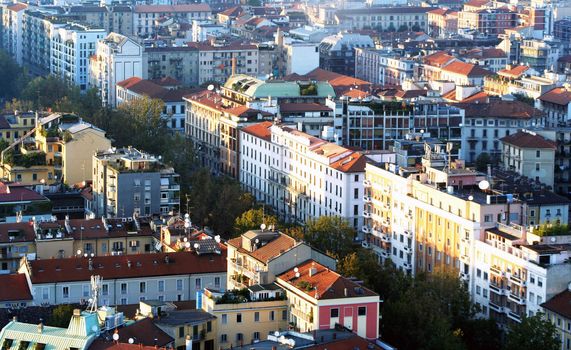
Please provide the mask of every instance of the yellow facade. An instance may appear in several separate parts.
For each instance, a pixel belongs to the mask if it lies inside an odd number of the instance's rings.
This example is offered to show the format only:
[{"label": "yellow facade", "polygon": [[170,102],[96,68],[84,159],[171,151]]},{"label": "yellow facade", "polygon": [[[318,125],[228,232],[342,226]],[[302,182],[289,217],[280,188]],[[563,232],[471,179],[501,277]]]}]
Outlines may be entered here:
[{"label": "yellow facade", "polygon": [[4,118],[9,126],[9,127],[0,127],[0,140],[4,140],[10,143],[15,141],[23,136],[29,131],[33,129],[35,125],[35,115],[31,113],[20,113],[16,112],[12,115],[0,116],[0,118]]}]

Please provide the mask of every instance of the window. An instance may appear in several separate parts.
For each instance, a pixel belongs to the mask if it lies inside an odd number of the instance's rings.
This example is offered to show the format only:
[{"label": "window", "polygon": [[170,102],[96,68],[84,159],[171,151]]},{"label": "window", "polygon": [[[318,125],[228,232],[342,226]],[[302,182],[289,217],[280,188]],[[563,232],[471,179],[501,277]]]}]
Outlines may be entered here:
[{"label": "window", "polygon": [[339,316],[339,310],[340,309],[334,308],[330,310],[330,317],[333,318],[338,318]]},{"label": "window", "polygon": [[253,340],[260,340],[260,333],[258,332],[254,332],[253,335]]},{"label": "window", "polygon": [[541,152],[542,151],[538,150],[536,152],[536,157],[539,158],[541,157]]},{"label": "window", "polygon": [[236,322],[238,323],[242,323],[242,317],[241,313],[238,313],[236,316]]},{"label": "window", "polygon": [[480,286],[476,286],[476,294],[479,295],[481,294],[481,287]]},{"label": "window", "polygon": [[223,324],[227,324],[227,314],[222,314],[221,319],[221,323]]},{"label": "window", "polygon": [[543,281],[541,277],[538,277],[537,280],[537,285],[538,287],[542,287],[543,285]]},{"label": "window", "polygon": [[227,334],[221,334],[220,342],[222,343],[226,343],[227,341]]},{"label": "window", "polygon": [[109,293],[109,285],[107,284],[103,284],[102,287],[102,294],[103,296],[107,296]]},{"label": "window", "polygon": [[243,334],[241,333],[237,333],[236,336],[236,340],[239,342],[243,341]]},{"label": "window", "polygon": [[255,312],[254,315],[254,322],[259,322],[260,320],[260,316],[259,312]]},{"label": "window", "polygon": [[269,315],[269,319],[270,321],[274,321],[275,319],[275,311],[270,311]]},{"label": "window", "polygon": [[366,314],[367,308],[365,307],[359,307],[358,310],[358,316],[366,316]]},{"label": "window", "polygon": [[178,334],[179,332],[179,338],[184,338],[185,336],[184,327],[179,327]]},{"label": "window", "polygon": [[90,296],[90,285],[83,285],[83,289],[82,294],[84,298],[86,298]]},{"label": "window", "polygon": [[207,323],[207,332],[212,332],[212,323],[213,322],[209,321]]},{"label": "window", "polygon": [[69,287],[67,286],[63,287],[62,290],[63,298],[69,298]]},{"label": "window", "polygon": [[127,294],[127,283],[121,283],[121,288],[120,286],[121,294]]},{"label": "window", "polygon": [[220,277],[215,277],[214,282],[215,287],[216,289],[220,288]]},{"label": "window", "polygon": [[282,313],[282,320],[287,320],[287,310],[283,310]]},{"label": "window", "polygon": [[179,291],[183,290],[183,283],[182,279],[177,279],[176,281],[177,291]]},{"label": "window", "polygon": [[159,281],[158,282],[158,291],[160,292],[164,292],[164,282],[165,281],[161,280]]},{"label": "window", "polygon": [[196,278],[195,281],[195,289],[200,290],[201,288],[201,278]]},{"label": "window", "polygon": [[140,293],[145,293],[146,291],[146,282],[140,282]]}]

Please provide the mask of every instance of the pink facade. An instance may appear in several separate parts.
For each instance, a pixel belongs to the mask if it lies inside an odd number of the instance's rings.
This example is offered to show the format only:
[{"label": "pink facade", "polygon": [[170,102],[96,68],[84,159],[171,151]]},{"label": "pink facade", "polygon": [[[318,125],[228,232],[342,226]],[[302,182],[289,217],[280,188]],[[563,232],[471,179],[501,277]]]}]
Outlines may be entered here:
[{"label": "pink facade", "polygon": [[[378,303],[371,302],[369,303],[362,303],[346,304],[326,306],[319,306],[319,329],[331,329],[331,309],[338,309],[338,317],[335,323],[347,326],[349,323],[354,333],[359,333],[359,329],[361,328],[365,330],[365,334],[359,334],[359,335],[368,339],[374,339],[378,338],[379,330],[379,307]],[[366,316],[358,316],[359,307],[366,307]],[[346,320],[346,318],[350,318],[350,320]],[[363,324],[359,324],[359,322],[363,322]]]}]

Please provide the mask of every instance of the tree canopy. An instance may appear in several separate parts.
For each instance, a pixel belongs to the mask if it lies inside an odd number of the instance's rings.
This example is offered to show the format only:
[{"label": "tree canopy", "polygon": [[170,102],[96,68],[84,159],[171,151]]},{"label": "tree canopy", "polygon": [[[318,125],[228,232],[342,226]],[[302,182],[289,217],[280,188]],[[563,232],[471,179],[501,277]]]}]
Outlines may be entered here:
[{"label": "tree canopy", "polygon": [[329,251],[338,256],[344,256],[352,250],[353,241],[355,236],[355,230],[347,221],[337,216],[322,216],[317,219],[308,221],[306,232],[304,238],[308,243],[325,251]]},{"label": "tree canopy", "polygon": [[524,317],[521,323],[512,325],[507,335],[505,350],[535,350],[539,349],[546,350],[558,350],[560,347],[560,343],[555,325],[545,318],[543,313],[539,313],[530,317]]}]

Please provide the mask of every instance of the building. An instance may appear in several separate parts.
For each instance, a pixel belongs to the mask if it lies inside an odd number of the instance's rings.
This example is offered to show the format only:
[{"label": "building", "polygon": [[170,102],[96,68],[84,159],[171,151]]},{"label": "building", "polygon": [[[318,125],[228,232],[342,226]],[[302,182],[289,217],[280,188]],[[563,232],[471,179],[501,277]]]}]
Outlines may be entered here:
[{"label": "building", "polygon": [[565,127],[570,125],[571,115],[571,91],[565,86],[561,87],[557,87],[550,90],[545,93],[538,98],[539,103],[539,107],[544,113],[544,117],[543,121],[540,125],[551,128],[556,127]]},{"label": "building", "polygon": [[[435,8],[431,7],[424,7],[412,6],[394,7],[376,7],[366,8],[337,10],[332,17],[334,23],[341,26],[341,28],[349,30],[361,30],[366,28],[370,28],[382,31],[397,31],[406,30],[427,32],[428,28],[428,24],[427,13]],[[327,10],[319,14],[320,19],[327,16]]]},{"label": "building", "polygon": [[33,228],[29,224],[28,222],[13,222],[9,223],[1,223],[0,226],[1,230],[0,237],[0,274],[7,274],[16,272],[19,266],[20,259],[24,256],[28,256],[31,258],[35,258],[36,248],[34,242],[35,237]]},{"label": "building", "polygon": [[312,248],[304,242],[298,242],[291,237],[271,229],[265,230],[251,230],[234,239],[228,241],[228,276],[227,285],[229,290],[234,289],[239,290],[273,283],[278,275],[296,266],[298,262],[313,259],[334,270],[337,264],[334,259]]},{"label": "building", "polygon": [[557,147],[555,142],[547,139],[531,131],[523,130],[516,133],[501,138],[502,148],[501,158],[503,167],[516,172],[521,175],[528,177],[544,184],[553,190],[554,186],[555,152]]},{"label": "building", "polygon": [[478,48],[469,50],[460,53],[459,58],[469,63],[485,67],[488,70],[495,72],[505,69],[508,64],[508,55],[503,50],[496,48]]},{"label": "building", "polygon": [[411,59],[403,57],[391,51],[370,49],[355,48],[355,77],[372,83],[378,85],[402,85],[404,81],[413,77],[414,71],[415,61]]},{"label": "building", "polygon": [[11,309],[24,308],[29,305],[32,305],[33,298],[30,291],[26,276],[22,274],[0,274],[0,283],[5,286],[9,286],[9,288],[3,288],[0,294],[0,308]]},{"label": "building", "polygon": [[428,33],[434,36],[443,38],[448,36],[453,35],[458,33],[458,12],[448,8],[440,8],[427,12]]},{"label": "building", "polygon": [[320,62],[319,57],[320,59],[318,44],[314,43],[298,42],[293,42],[289,43],[284,43],[283,46],[285,65],[285,75],[296,74],[304,75],[319,67]]},{"label": "building", "polygon": [[13,114],[8,114],[0,115],[0,140],[4,140],[10,144],[17,140],[24,135],[34,128],[36,115],[34,113],[15,111]]},{"label": "building", "polygon": [[355,76],[355,48],[372,48],[375,46],[373,41],[369,36],[356,33],[340,33],[335,35],[329,36],[324,38],[319,45],[319,67],[326,70],[350,76]]},{"label": "building", "polygon": [[288,221],[303,224],[308,220],[325,215],[336,215],[346,220],[358,230],[362,225],[363,191],[362,181],[364,176],[365,156],[362,154],[312,136],[287,126],[264,122],[243,128],[239,138],[242,149],[240,168],[240,181],[245,189],[252,193],[257,200],[273,207],[278,216]]},{"label": "building", "polygon": [[111,142],[106,137],[104,131],[84,121],[80,118],[71,114],[54,113],[36,120],[36,125],[32,130],[10,145],[10,147],[2,152],[2,164],[1,172],[2,176],[10,181],[22,182],[28,184],[38,184],[43,183],[50,184],[58,182],[73,184],[91,179],[92,154],[97,151],[111,148]]},{"label": "building", "polygon": [[106,33],[104,29],[93,29],[84,25],[69,23],[64,26],[59,27],[53,31],[53,36],[51,42],[51,58],[50,73],[59,77],[79,87],[82,92],[86,91],[88,87],[90,74],[89,71],[89,65],[90,57],[96,53],[96,45],[98,41],[106,37]]},{"label": "building", "polygon": [[23,62],[22,52],[23,32],[23,16],[28,5],[16,2],[16,3],[7,6],[3,6],[2,11],[2,28],[3,26],[2,44],[3,48],[12,56],[17,63],[21,65]]},{"label": "building", "polygon": [[156,35],[158,31],[156,24],[156,20],[163,17],[175,18],[181,20],[187,23],[192,23],[193,20],[207,20],[212,14],[209,4],[178,4],[176,5],[138,5],[134,7],[133,20],[134,33],[140,37],[152,37]]},{"label": "building", "polygon": [[137,303],[146,299],[164,301],[177,301],[196,300],[197,292],[206,287],[217,289],[226,289],[226,251],[222,248],[221,253],[201,254],[187,252],[127,255],[119,256],[74,257],[70,258],[37,260],[33,261],[23,260],[18,273],[25,274],[29,280],[36,305],[45,304],[58,305],[64,303],[75,303],[86,302],[91,294],[91,276],[97,273],[102,279],[99,299],[100,305],[121,305]]},{"label": "building", "polygon": [[0,181],[0,222],[6,222],[11,223],[28,221],[34,217],[41,218],[51,218],[52,210],[52,205],[49,199],[43,195],[19,183],[13,183]]},{"label": "building", "polygon": [[300,262],[296,267],[277,276],[276,283],[286,291],[286,295],[289,302],[289,321],[293,324],[295,329],[304,332],[323,329],[334,329],[338,323],[351,330],[361,337],[371,340],[377,339],[379,335],[379,306],[380,300],[379,295],[355,282],[312,260]]},{"label": "building", "polygon": [[467,85],[482,86],[484,83],[484,78],[494,73],[475,64],[467,63],[458,60],[445,65],[441,70],[440,75],[440,79],[452,82],[456,85],[464,86]]},{"label": "building", "polygon": [[211,38],[221,36],[229,33],[229,28],[219,24],[216,24],[209,20],[205,21],[193,20],[192,25],[192,42],[202,42],[206,41]]},{"label": "building", "polygon": [[129,147],[130,148],[112,149],[97,152],[93,157],[93,206],[96,216],[121,217],[157,214],[165,214],[178,211],[180,204],[180,193],[179,176],[172,168],[165,165],[156,157]]},{"label": "building", "polygon": [[230,290],[223,292],[216,290],[205,288],[201,296],[202,302],[198,307],[202,307],[206,315],[210,315],[217,320],[217,333],[215,344],[219,344],[217,348],[232,348],[255,343],[265,339],[268,334],[277,330],[284,330],[288,328],[287,310],[287,302],[284,291],[273,283],[266,285],[254,285],[244,290]]},{"label": "building", "polygon": [[142,78],[152,80],[160,79],[168,77],[174,78],[186,86],[197,86],[199,79],[199,52],[196,48],[186,46],[182,47],[178,46],[176,47],[153,47],[145,48],[143,54],[143,74]]},{"label": "building", "polygon": [[102,40],[98,40],[95,55],[90,57],[90,86],[98,89],[104,106],[116,107],[116,87],[117,83],[131,77],[143,78],[143,47],[138,43],[132,39],[120,34],[115,33],[111,33]]},{"label": "building", "polygon": [[218,321],[216,315],[200,310],[200,304],[197,309],[187,310],[169,310],[169,306],[166,302],[156,301],[141,301],[141,309],[151,308],[157,311],[153,314],[147,315],[153,318],[154,324],[175,340],[172,342],[173,348],[186,348],[189,342],[191,343],[193,348],[202,349],[217,349],[218,339],[217,335],[218,325]]},{"label": "building", "polygon": [[563,291],[547,301],[540,305],[542,307],[542,311],[546,314],[546,318],[551,321],[556,328],[561,344],[561,350],[564,350],[571,347],[571,336],[570,332],[571,326],[571,314],[568,306],[571,304],[571,291],[568,289]]},{"label": "building", "polygon": [[463,11],[458,11],[458,29],[468,30],[475,30],[486,35],[496,36],[499,34],[503,34],[506,29],[511,29],[517,27],[518,13],[507,8],[508,7],[488,8],[475,10],[470,10],[465,6]]},{"label": "building", "polygon": [[530,128],[535,125],[541,125],[541,121],[544,115],[540,110],[534,108],[527,104],[517,101],[508,101],[492,100],[486,103],[461,104],[457,106],[465,111],[462,138],[462,159],[469,163],[475,162],[478,155],[482,153],[488,153],[493,159],[500,160],[501,150],[499,138],[513,134],[519,130],[525,128]]},{"label": "building", "polygon": [[46,75],[50,73],[50,69],[52,57],[51,52],[51,41],[56,28],[64,26],[65,23],[61,20],[59,11],[55,10],[42,8],[34,10],[28,9],[24,11],[22,23],[22,64],[29,69],[31,74],[36,75]]}]

